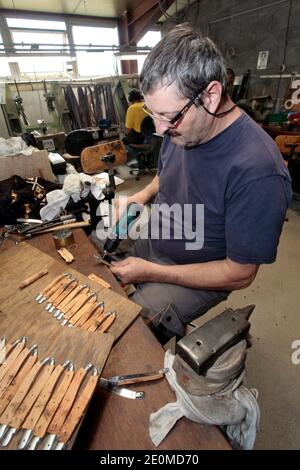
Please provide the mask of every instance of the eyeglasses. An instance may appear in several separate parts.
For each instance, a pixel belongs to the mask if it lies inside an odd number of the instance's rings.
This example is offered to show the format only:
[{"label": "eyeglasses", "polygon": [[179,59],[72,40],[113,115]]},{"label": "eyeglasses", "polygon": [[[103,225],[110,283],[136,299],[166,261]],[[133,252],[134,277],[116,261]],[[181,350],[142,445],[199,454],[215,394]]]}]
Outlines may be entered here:
[{"label": "eyeglasses", "polygon": [[188,102],[172,119],[167,118],[166,116],[158,115],[154,113],[152,113],[145,104],[143,107],[144,112],[152,118],[158,120],[169,123],[169,124],[174,125],[181,119],[182,119],[198,97],[200,93],[200,91],[197,95],[190,100]]}]

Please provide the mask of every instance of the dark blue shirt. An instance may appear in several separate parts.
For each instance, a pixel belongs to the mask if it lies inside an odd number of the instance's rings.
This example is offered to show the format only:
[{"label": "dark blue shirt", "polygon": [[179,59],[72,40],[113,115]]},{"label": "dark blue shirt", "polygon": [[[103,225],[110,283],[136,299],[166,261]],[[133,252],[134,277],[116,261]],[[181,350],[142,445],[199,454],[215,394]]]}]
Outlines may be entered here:
[{"label": "dark blue shirt", "polygon": [[[161,149],[159,165],[159,191],[154,204],[179,204],[184,210],[184,204],[192,204],[193,210],[192,224],[195,231],[197,222],[195,208],[197,204],[204,204],[204,242],[202,248],[186,249],[187,238],[176,239],[172,231],[170,240],[157,239],[152,240],[153,249],[159,256],[170,259],[179,264],[221,260],[227,257],[237,262],[255,264],[275,262],[278,243],[286,211],[291,200],[291,187],[289,174],[281,154],[275,143],[249,116],[242,112],[241,116],[230,126],[206,143],[190,148],[174,145],[169,137],[165,136]],[[151,216],[154,225],[162,224],[165,219],[163,209],[161,215],[155,207]]]}]

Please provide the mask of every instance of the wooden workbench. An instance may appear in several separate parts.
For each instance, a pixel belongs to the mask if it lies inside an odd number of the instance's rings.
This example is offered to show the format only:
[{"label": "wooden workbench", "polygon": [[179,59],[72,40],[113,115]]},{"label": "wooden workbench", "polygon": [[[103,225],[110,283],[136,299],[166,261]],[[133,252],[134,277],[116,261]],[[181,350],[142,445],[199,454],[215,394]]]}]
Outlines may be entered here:
[{"label": "wooden workbench", "polygon": [[[129,388],[145,391],[145,398],[141,400],[132,400],[123,398],[101,390],[94,396],[76,441],[75,448],[79,449],[110,450],[156,450],[150,439],[148,429],[150,413],[154,412],[167,403],[175,401],[175,395],[171,390],[165,378],[158,381],[141,384]],[[109,357],[103,373],[104,377],[123,374],[143,372],[163,368],[164,350],[141,318],[137,319],[116,343]],[[217,449],[228,450],[230,446],[225,437],[217,427],[197,424],[183,417],[175,426],[157,450],[192,450]],[[93,255],[97,251],[82,230],[77,228],[74,232],[77,247],[71,250],[75,257],[71,267],[88,276],[92,272],[108,281],[116,292],[125,295],[109,269],[102,265],[95,266]],[[60,259],[55,249],[51,234],[45,234],[33,238],[29,243],[58,260]],[[0,249],[0,263],[1,261],[1,251],[13,245],[9,240]]]}]

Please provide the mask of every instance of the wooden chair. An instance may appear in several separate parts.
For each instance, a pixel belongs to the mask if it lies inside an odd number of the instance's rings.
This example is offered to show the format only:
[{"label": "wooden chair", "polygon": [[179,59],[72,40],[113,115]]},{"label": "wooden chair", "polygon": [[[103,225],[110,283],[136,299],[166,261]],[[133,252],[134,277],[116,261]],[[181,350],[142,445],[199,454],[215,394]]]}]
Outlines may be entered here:
[{"label": "wooden chair", "polygon": [[278,135],[275,139],[275,141],[284,159],[287,163],[288,168],[290,167],[292,159],[294,155],[300,154],[300,134],[298,135]]}]

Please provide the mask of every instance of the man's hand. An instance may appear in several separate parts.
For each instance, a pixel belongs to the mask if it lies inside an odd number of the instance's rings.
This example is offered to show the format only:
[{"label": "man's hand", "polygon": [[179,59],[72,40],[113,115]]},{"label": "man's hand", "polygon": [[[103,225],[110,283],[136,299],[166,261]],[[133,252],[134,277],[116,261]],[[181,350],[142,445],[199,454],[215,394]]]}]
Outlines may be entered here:
[{"label": "man's hand", "polygon": [[131,283],[141,283],[151,281],[153,270],[156,264],[137,257],[130,257],[118,262],[113,261],[111,269],[112,273],[116,275],[122,282],[126,284]]}]

